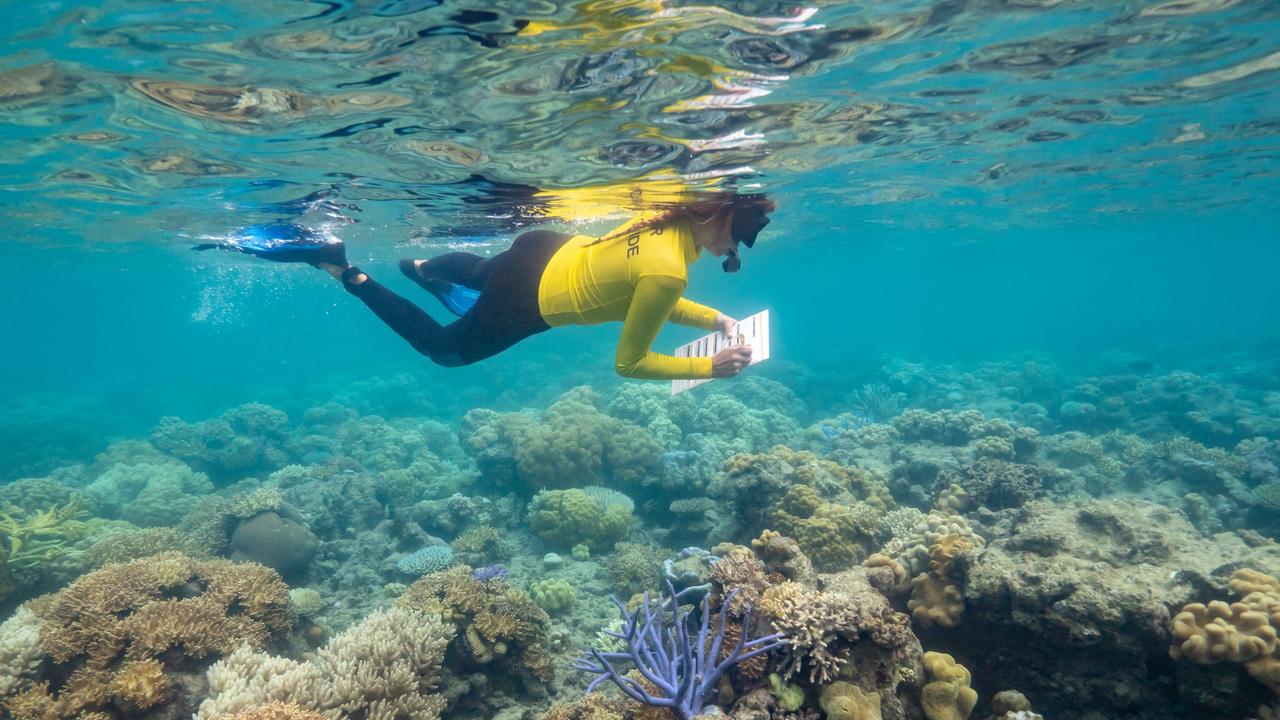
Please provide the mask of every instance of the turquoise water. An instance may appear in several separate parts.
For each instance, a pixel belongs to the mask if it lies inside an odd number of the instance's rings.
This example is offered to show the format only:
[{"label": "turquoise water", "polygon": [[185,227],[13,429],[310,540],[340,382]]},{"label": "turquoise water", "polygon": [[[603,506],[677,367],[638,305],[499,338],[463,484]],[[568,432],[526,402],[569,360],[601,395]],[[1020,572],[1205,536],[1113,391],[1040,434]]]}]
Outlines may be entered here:
[{"label": "turquoise water", "polygon": [[[0,590],[4,610],[96,570],[91,545],[130,523],[208,539],[192,526],[197,500],[275,488],[319,542],[315,561],[284,580],[322,592],[328,608],[275,633],[274,653],[291,656],[392,603],[412,580],[395,563],[419,547],[491,525],[520,547],[504,556],[513,589],[563,579],[578,587],[576,610],[554,610],[547,626],[557,674],[547,689],[459,690],[462,676],[508,673],[448,657],[449,717],[493,717],[575,699],[583,685],[567,666],[613,615],[605,596],[642,589],[615,581],[623,552],[604,542],[576,560],[523,512],[539,489],[605,485],[629,494],[637,507],[629,539],[668,559],[684,546],[748,542],[794,509],[758,487],[763,516],[731,507],[737,452],[776,471],[777,443],[839,465],[875,475],[896,508],[953,512],[984,539],[959,586],[971,610],[955,628],[909,623],[924,650],[947,651],[972,670],[982,718],[995,691],[1022,689],[1046,718],[1245,717],[1280,687],[1239,663],[1171,660],[1169,619],[1186,603],[1231,598],[1227,577],[1241,567],[1280,572],[1280,243],[1280,163],[1280,5],[1264,0],[1124,2],[906,0],[878,3],[509,2],[496,6],[427,0],[177,3],[6,3],[0,73],[0,261],[11,270],[1,298],[0,394],[0,510],[20,519],[74,498],[100,526],[78,528],[53,558],[17,565],[16,530],[1,528],[16,590]],[[773,360],[670,401],[662,384],[620,380],[612,369],[618,325],[556,329],[471,368],[438,368],[410,348],[322,272],[189,248],[258,223],[288,221],[331,229],[362,268],[444,320],[445,312],[397,272],[397,260],[461,249],[492,256],[529,228],[601,234],[640,210],[628,190],[670,184],[768,191],[779,209],[735,276],[709,260],[691,267],[687,296],[739,317],[768,308],[774,317]],[[630,439],[629,452],[558,429],[539,441],[552,470],[502,465],[475,426],[521,438],[519,415],[475,420],[475,408],[524,413],[553,429],[556,403],[591,432]],[[984,457],[1035,469],[1034,505],[981,500],[953,509],[947,487]],[[994,584],[1005,562],[1046,572],[1045,586],[1149,587],[1148,604],[1109,589],[1097,606]],[[844,677],[883,698],[884,717],[919,717],[920,684]],[[94,707],[117,719],[196,711],[204,691],[188,688],[149,708],[118,699]],[[883,525],[823,572],[852,569],[874,550],[911,563],[900,533]],[[139,464],[161,466],[172,512],[141,511]],[[850,480],[817,485],[824,501],[856,512],[875,503]],[[6,686],[0,661],[0,701],[35,682],[64,682],[66,663],[48,661]],[[439,509],[455,492],[496,508],[465,518]],[[217,439],[199,436],[227,411],[256,419]],[[1011,425],[953,432],[967,409]],[[712,503],[707,517],[672,516],[670,500]],[[719,702],[726,712],[754,686],[738,675]],[[1114,663],[1114,687],[1078,680],[1099,664]],[[1067,540],[1028,558],[1032,529]],[[991,600],[1003,593],[1023,601],[1040,626]],[[237,465],[218,452],[239,441],[259,453]],[[902,650],[876,667],[924,673]],[[225,652],[165,669],[196,676]],[[656,346],[671,349],[697,333],[668,327]],[[991,449],[1034,431],[1035,451]],[[813,714],[826,682],[800,681]],[[164,417],[181,417],[190,435],[157,431]],[[866,394],[898,397],[863,418]],[[1112,566],[1116,574],[1071,566],[1064,556]],[[1074,641],[1082,625],[1118,642]],[[287,417],[269,421],[245,403],[264,403]],[[1026,636],[1051,648],[1039,655],[1016,649]],[[355,509],[314,498],[351,492]],[[1124,608],[1116,625],[1099,619],[1106,604]],[[514,464],[528,440],[503,440]],[[774,489],[806,483],[784,472]],[[906,594],[883,593],[906,615]],[[554,550],[568,565],[542,564]]]}]

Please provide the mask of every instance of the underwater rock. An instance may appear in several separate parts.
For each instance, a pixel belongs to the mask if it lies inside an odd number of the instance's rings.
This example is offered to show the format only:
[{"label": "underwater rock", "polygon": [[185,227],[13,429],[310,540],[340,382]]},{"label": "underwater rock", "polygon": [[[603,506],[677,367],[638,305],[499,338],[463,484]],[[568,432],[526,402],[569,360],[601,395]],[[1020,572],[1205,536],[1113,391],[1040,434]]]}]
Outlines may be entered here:
[{"label": "underwater rock", "polygon": [[232,560],[257,562],[272,568],[287,578],[299,576],[306,571],[315,555],[319,540],[307,527],[302,517],[293,509],[285,507],[277,511],[264,512],[241,521],[231,535],[230,546]]},{"label": "underwater rock", "polygon": [[1229,666],[1177,664],[1168,656],[1170,612],[1194,601],[1226,594],[1227,577],[1233,569],[1246,565],[1273,573],[1280,569],[1280,546],[1268,543],[1254,548],[1233,532],[1203,537],[1181,513],[1155,503],[1127,500],[1037,501],[996,514],[984,528],[988,544],[963,567],[964,622],[941,635],[952,654],[975,667],[981,684],[1020,688],[1037,698],[1037,710],[1049,717],[1066,719],[1086,717],[1082,708],[1111,718],[1146,711],[1151,717],[1197,719],[1246,717],[1268,694]]}]

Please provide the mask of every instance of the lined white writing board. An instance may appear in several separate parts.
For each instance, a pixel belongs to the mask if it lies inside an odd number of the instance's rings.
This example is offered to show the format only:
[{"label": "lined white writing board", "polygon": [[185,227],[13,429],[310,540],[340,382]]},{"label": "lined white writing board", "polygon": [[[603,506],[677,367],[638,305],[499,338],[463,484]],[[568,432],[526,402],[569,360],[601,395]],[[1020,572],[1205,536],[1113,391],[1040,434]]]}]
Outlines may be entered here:
[{"label": "lined white writing board", "polygon": [[[770,355],[769,330],[769,311],[765,310],[740,320],[737,324],[733,333],[729,336],[717,331],[675,349],[674,353],[675,357],[706,357],[713,356],[723,348],[739,345],[748,345],[752,347],[752,356],[749,364],[753,365],[768,359]],[[710,379],[677,379],[672,381],[671,395],[677,394],[710,381]]]}]

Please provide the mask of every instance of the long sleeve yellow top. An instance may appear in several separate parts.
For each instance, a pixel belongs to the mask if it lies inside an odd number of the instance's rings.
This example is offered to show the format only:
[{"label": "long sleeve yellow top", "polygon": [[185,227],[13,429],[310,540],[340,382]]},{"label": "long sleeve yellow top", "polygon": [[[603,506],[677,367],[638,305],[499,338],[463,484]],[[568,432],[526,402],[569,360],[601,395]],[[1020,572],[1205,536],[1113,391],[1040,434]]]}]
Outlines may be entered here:
[{"label": "long sleeve yellow top", "polygon": [[711,378],[712,358],[680,358],[651,351],[651,347],[663,324],[668,321],[709,330],[713,329],[718,311],[684,298],[688,265],[700,257],[687,220],[679,220],[654,228],[628,231],[642,219],[637,218],[601,239],[577,235],[565,243],[549,261],[541,277],[539,287],[539,311],[550,327],[620,321],[624,323],[614,359],[619,375],[644,379]]}]

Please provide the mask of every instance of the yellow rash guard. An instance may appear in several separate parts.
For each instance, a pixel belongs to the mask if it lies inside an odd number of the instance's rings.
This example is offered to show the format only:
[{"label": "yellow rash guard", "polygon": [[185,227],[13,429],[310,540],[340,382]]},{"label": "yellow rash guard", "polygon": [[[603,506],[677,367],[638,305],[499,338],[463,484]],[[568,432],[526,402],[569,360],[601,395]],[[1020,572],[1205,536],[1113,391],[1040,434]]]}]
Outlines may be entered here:
[{"label": "yellow rash guard", "polygon": [[651,352],[651,346],[665,321],[710,330],[714,328],[717,311],[681,297],[687,283],[687,267],[699,257],[687,219],[632,233],[627,228],[641,221],[639,217],[610,234],[604,242],[589,236],[574,236],[557,251],[546,266],[539,283],[539,311],[546,323],[552,327],[618,321],[624,322],[614,361],[619,375],[644,379],[711,378],[712,358],[682,358]]}]

